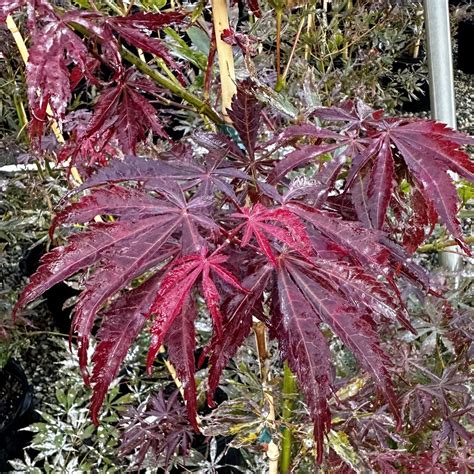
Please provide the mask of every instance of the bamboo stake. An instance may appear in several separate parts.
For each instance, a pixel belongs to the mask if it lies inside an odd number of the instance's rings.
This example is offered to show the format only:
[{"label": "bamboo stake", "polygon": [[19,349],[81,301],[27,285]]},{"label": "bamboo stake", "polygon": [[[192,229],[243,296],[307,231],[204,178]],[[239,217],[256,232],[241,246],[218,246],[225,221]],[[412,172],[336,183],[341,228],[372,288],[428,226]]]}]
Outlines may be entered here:
[{"label": "bamboo stake", "polygon": [[28,51],[26,45],[20,32],[18,29],[16,24],[11,15],[8,15],[6,19],[6,24],[14,39],[19,51],[22,58],[25,64],[28,62]]},{"label": "bamboo stake", "polygon": [[[307,23],[306,34],[309,36],[311,32],[315,27],[315,18],[314,13],[309,13],[307,19]],[[310,57],[311,49],[310,44],[306,44],[305,47],[305,51],[304,56],[306,61],[308,61]]]},{"label": "bamboo stake", "polygon": [[234,62],[232,46],[226,43],[222,39],[222,34],[225,29],[229,29],[228,9],[226,0],[211,0],[213,22],[216,40],[216,44],[221,82],[221,98],[222,112],[226,121],[229,121],[227,111],[231,106],[232,98],[237,92],[236,86]]}]

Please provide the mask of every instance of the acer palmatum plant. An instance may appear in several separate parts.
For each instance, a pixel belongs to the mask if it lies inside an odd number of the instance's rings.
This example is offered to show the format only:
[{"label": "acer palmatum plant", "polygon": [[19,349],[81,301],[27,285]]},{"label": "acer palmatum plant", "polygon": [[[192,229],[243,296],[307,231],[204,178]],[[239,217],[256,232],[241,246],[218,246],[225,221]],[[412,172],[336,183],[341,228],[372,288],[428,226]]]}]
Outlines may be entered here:
[{"label": "acer palmatum plant", "polygon": [[[117,376],[128,350],[142,331],[151,330],[151,340],[147,361],[150,371],[157,353],[164,344],[183,389],[189,421],[197,432],[201,429],[197,411],[195,322],[203,303],[213,326],[213,336],[202,352],[209,365],[207,402],[211,405],[223,371],[251,333],[254,317],[267,326],[305,396],[313,426],[318,463],[323,461],[325,437],[331,440],[331,410],[343,414],[340,382],[335,375],[328,339],[338,338],[354,355],[362,369],[372,377],[373,384],[360,391],[370,405],[370,417],[353,420],[345,413],[354,442],[366,441],[365,452],[372,465],[387,470],[388,466],[435,465],[446,442],[468,442],[459,420],[466,414],[466,401],[455,398],[455,409],[440,399],[448,387],[464,386],[453,378],[452,368],[467,344],[455,331],[459,348],[447,373],[426,372],[425,388],[413,388],[399,397],[392,378],[409,379],[400,367],[413,367],[420,362],[399,350],[392,363],[382,336],[390,327],[416,332],[401,295],[411,286],[421,293],[431,291],[428,276],[410,257],[441,220],[457,242],[468,253],[456,215],[459,205],[451,171],[470,182],[474,181],[474,165],[459,147],[474,141],[436,122],[385,117],[362,103],[347,102],[338,107],[316,109],[292,125],[276,127],[255,96],[263,87],[248,80],[240,83],[228,114],[232,123],[215,133],[196,131],[192,143],[176,144],[153,160],[135,156],[137,145],[150,134],[167,138],[154,101],[162,97],[162,87],[191,104],[219,125],[223,121],[210,107],[183,87],[187,80],[186,68],[177,65],[155,32],[166,26],[184,23],[186,16],[179,12],[108,15],[100,11],[62,10],[43,0],[0,1],[0,18],[26,5],[31,39],[27,78],[30,113],[30,134],[35,140],[43,136],[50,114],[63,128],[67,141],[58,151],[58,158],[86,168],[102,165],[75,193],[88,191],[57,213],[50,233],[59,225],[78,225],[66,244],[47,254],[17,304],[16,313],[57,283],[82,272],[84,287],[75,307],[73,329],[77,335],[79,360],[85,382],[92,385],[91,415],[96,424],[108,387]],[[402,440],[396,432],[407,421],[415,433],[435,410],[444,427],[437,431],[436,450],[423,457],[385,450]],[[92,107],[68,112],[68,105],[81,83],[92,85],[98,92]],[[164,77],[140,57],[150,53],[165,65],[169,77]],[[87,355],[91,333],[99,325],[91,372]],[[343,455],[331,446],[327,462]],[[278,129],[272,133],[262,127],[264,122]]]},{"label": "acer palmatum plant", "polygon": [[123,431],[120,449],[120,454],[124,456],[138,452],[136,459],[138,466],[142,465],[147,455],[152,455],[159,464],[169,465],[173,455],[179,453],[185,457],[188,453],[193,437],[193,429],[189,422],[185,408],[179,402],[179,391],[176,390],[171,396],[166,397],[162,391],[152,395],[146,403],[141,404],[138,408],[130,407],[120,423]]},{"label": "acer palmatum plant", "polygon": [[[151,338],[147,362],[150,371],[159,348],[164,344],[183,386],[189,420],[197,431],[195,365],[197,300],[202,297],[215,331],[204,352],[209,358],[208,402],[211,406],[223,370],[250,333],[254,317],[264,320],[304,393],[313,422],[318,462],[322,462],[324,438],[331,428],[330,402],[336,386],[325,330],[329,329],[352,351],[362,368],[371,376],[398,429],[402,426],[401,406],[390,375],[392,365],[382,345],[380,334],[388,324],[399,325],[414,331],[398,287],[409,284],[424,292],[431,291],[427,274],[410,257],[440,218],[467,252],[458,223],[456,189],[448,172],[453,171],[472,181],[474,166],[458,147],[473,140],[442,125],[427,121],[388,118],[360,103],[345,103],[341,108],[317,109],[314,114],[325,126],[303,123],[287,127],[262,144],[258,141],[262,107],[252,94],[252,82],[241,82],[229,113],[238,136],[237,143],[222,133],[198,133],[194,140],[208,151],[198,155],[190,145],[180,144],[153,160],[129,155],[98,171],[74,192],[89,191],[57,213],[52,229],[65,224],[89,224],[83,230],[72,234],[67,244],[48,253],[18,301],[17,312],[56,283],[86,269],[83,291],[74,310],[73,330],[77,334],[79,358],[85,381],[93,386],[91,414],[96,423],[105,394],[134,340],[148,326]],[[87,353],[91,332],[97,320],[101,322],[90,374]],[[93,223],[96,216],[114,216],[113,222]]]}]

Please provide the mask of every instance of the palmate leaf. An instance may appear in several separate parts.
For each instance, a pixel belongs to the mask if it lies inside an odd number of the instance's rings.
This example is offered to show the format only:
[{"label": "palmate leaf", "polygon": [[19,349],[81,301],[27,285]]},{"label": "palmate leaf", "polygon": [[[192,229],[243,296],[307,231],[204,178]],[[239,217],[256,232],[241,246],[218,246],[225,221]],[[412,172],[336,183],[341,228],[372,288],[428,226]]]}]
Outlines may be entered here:
[{"label": "palmate leaf", "polygon": [[275,330],[278,335],[279,346],[283,356],[287,359],[291,370],[296,374],[310,409],[314,424],[314,435],[317,445],[317,462],[323,462],[323,442],[325,436],[331,428],[331,417],[328,402],[331,393],[332,373],[329,348],[325,339],[319,327],[321,321],[286,269],[282,268],[278,273],[278,289],[279,301],[274,309],[279,308],[273,314]]},{"label": "palmate leaf", "polygon": [[[311,256],[311,251],[310,242],[303,223],[295,214],[288,210],[283,208],[269,209],[257,203],[253,208],[242,208],[239,213],[235,213],[230,216],[236,218],[245,219],[245,230],[242,239],[242,244],[244,247],[249,244],[252,237],[255,237],[256,241],[263,252],[274,266],[277,267],[278,263],[267,236],[268,235],[275,237],[280,241],[306,256]],[[279,224],[278,226],[270,223],[271,221]]]},{"label": "palmate leaf", "polygon": [[387,357],[381,348],[379,337],[373,328],[374,324],[369,314],[362,311],[342,294],[329,287],[328,281],[321,280],[306,272],[304,267],[300,266],[297,261],[287,258],[285,262],[284,267],[291,277],[312,308],[314,317],[328,325],[332,330],[354,353],[361,364],[371,375],[387,401],[398,421],[401,422],[393,388],[387,369],[390,365]]},{"label": "palmate leaf", "polygon": [[449,170],[457,173],[469,181],[474,182],[474,165],[466,154],[458,150],[458,143],[467,143],[474,144],[474,140],[469,140],[465,137],[440,124],[427,122],[422,125],[409,123],[399,126],[393,130],[389,128],[385,133],[397,147],[407,166],[421,184],[424,194],[436,210],[440,218],[446,225],[448,229],[466,252],[469,253],[469,249],[462,240],[462,236],[459,222],[455,216],[458,210],[459,200],[456,189],[452,182],[452,177],[446,172]]},{"label": "palmate leaf", "polygon": [[219,303],[220,297],[214,282],[211,276],[211,272],[238,290],[243,292],[247,291],[232,274],[221,265],[227,260],[227,256],[217,254],[206,257],[204,252],[199,255],[190,255],[176,262],[174,266],[166,273],[150,311],[155,316],[152,328],[152,339],[148,355],[147,362],[149,370],[156,355],[164,340],[166,334],[175,319],[182,310],[198,278],[202,276],[202,293],[212,318],[216,334],[219,339],[223,338],[222,325],[222,315],[219,309]]},{"label": "palmate leaf", "polygon": [[369,211],[370,221],[375,228],[382,229],[386,218],[387,210],[390,204],[390,193],[393,189],[393,183],[396,178],[394,171],[394,159],[392,147],[394,147],[397,163],[404,163],[416,181],[426,200],[430,202],[441,220],[467,253],[469,249],[463,244],[459,223],[456,218],[459,202],[453,180],[446,171],[453,171],[468,180],[474,181],[474,165],[466,154],[458,149],[460,144],[474,143],[467,137],[448,128],[442,124],[426,121],[386,120],[379,116],[377,120],[368,120],[367,126],[374,129],[367,149],[354,157],[348,180],[348,186],[352,185],[352,180],[367,165],[370,171],[364,193]]},{"label": "palmate leaf", "polygon": [[114,160],[110,166],[100,169],[82,185],[73,192],[77,192],[91,187],[113,182],[118,183],[126,181],[138,181],[148,189],[152,189],[163,184],[162,176],[166,176],[166,180],[175,180],[181,182],[185,189],[198,187],[196,195],[204,198],[211,196],[218,191],[236,201],[236,195],[230,183],[233,180],[248,180],[249,176],[244,172],[235,168],[227,161],[211,152],[203,161],[205,163],[186,161],[180,161],[174,157],[168,161],[158,160],[147,160],[130,155],[121,160]]},{"label": "palmate leaf", "polygon": [[[318,109],[314,112],[321,120],[329,121],[346,122],[337,132],[332,128],[322,128],[309,124],[295,125],[280,133],[272,140],[281,146],[299,138],[318,140],[318,144],[304,144],[277,163],[268,178],[271,183],[278,183],[289,171],[312,162],[319,155],[333,151],[339,155],[343,154],[350,162],[345,185],[346,191],[350,190],[354,206],[359,220],[369,227],[381,230],[386,228],[388,210],[399,205],[394,200],[394,191],[404,177],[421,194],[430,212],[419,219],[412,219],[410,225],[410,235],[416,234],[418,245],[424,235],[424,226],[433,224],[433,210],[468,254],[469,248],[463,243],[459,223],[456,217],[459,201],[453,181],[448,171],[456,173],[470,182],[474,181],[474,164],[464,152],[458,149],[460,145],[473,144],[474,140],[439,123],[415,119],[386,119],[380,111],[375,111],[360,103],[349,102],[340,107]],[[398,210],[403,213],[410,208],[408,201]],[[403,239],[412,251],[414,247],[407,236]],[[407,199],[408,195],[397,193],[398,199]]]},{"label": "palmate leaf", "polygon": [[[207,231],[215,226],[204,214],[209,204],[197,198],[187,203],[179,192],[175,193],[167,189],[163,191],[165,200],[161,200],[136,191],[121,189],[98,189],[71,206],[63,213],[58,214],[57,222],[86,222],[98,214],[111,214],[117,217],[119,221],[109,224],[93,224],[89,231],[74,235],[66,247],[61,247],[46,255],[38,271],[24,291],[18,304],[18,308],[30,302],[58,282],[71,276],[83,269],[98,264],[96,271],[89,278],[75,308],[73,327],[78,334],[78,340],[80,361],[84,376],[87,381],[86,359],[89,336],[97,313],[105,302],[134,279],[162,261],[168,259],[176,252],[175,241],[170,237],[177,232],[181,235],[180,253],[190,253],[201,248],[202,240],[196,226],[206,226]],[[188,210],[183,213],[183,207]]]},{"label": "palmate leaf", "polygon": [[103,315],[104,321],[97,335],[98,343],[95,349],[92,359],[94,366],[91,378],[93,393],[91,403],[91,413],[94,423],[98,425],[98,414],[110,384],[117,376],[130,347],[146,324],[146,316],[154,296],[154,291],[159,285],[159,281],[162,275],[158,273],[142,284],[114,302]]},{"label": "palmate leaf", "polygon": [[139,470],[144,462],[148,455],[153,455],[157,463],[164,461],[165,466],[169,466],[173,457],[179,453],[185,457],[188,453],[193,437],[193,431],[186,416],[186,410],[179,401],[177,391],[167,398],[162,391],[152,395],[146,404],[141,404],[138,408],[130,407],[119,425],[122,432],[121,446],[119,452],[120,457],[133,454],[134,469]]},{"label": "palmate leaf", "polygon": [[122,149],[127,154],[134,154],[137,142],[146,139],[145,132],[149,130],[162,137],[167,138],[167,135],[157,116],[157,111],[144,96],[143,92],[156,95],[160,90],[150,81],[144,78],[140,78],[133,69],[129,69],[116,84],[103,90],[95,105],[93,115],[82,137],[78,137],[78,147],[82,141],[97,137],[107,133],[110,141],[115,135]]},{"label": "palmate leaf", "polygon": [[[368,371],[391,408],[399,426],[401,422],[396,397],[388,371],[389,363],[388,357],[382,349],[379,336],[375,330],[375,317],[396,319],[412,330],[396,288],[392,283],[389,268],[391,249],[383,246],[381,232],[365,229],[356,224],[344,222],[333,215],[290,202],[285,205],[285,217],[288,223],[297,215],[300,240],[306,243],[302,251],[290,240],[283,240],[275,231],[272,239],[266,239],[262,244],[262,237],[247,228],[242,229],[243,234],[241,245],[245,246],[254,241],[260,250],[274,267],[277,274],[277,292],[273,297],[274,333],[290,365],[297,373],[300,384],[306,396],[315,425],[315,438],[319,449],[318,456],[322,456],[322,445],[324,436],[330,428],[328,401],[330,390],[329,376],[330,372],[328,358],[320,355],[327,351],[327,344],[317,328],[319,323],[325,323],[352,351],[364,369]],[[326,259],[320,257],[319,239],[308,234],[303,221],[323,235],[332,244],[325,246]],[[270,211],[261,207],[256,213],[271,215]],[[284,243],[291,252],[281,252],[280,243]],[[305,251],[306,244],[313,248]]]},{"label": "palmate leaf", "polygon": [[[61,224],[91,222],[96,215],[113,215],[116,222],[104,224],[91,224],[88,231],[73,235],[65,247],[61,247],[46,255],[36,275],[32,277],[19,302],[16,311],[58,282],[88,267],[93,270],[86,280],[75,307],[72,329],[77,335],[80,364],[85,381],[90,382],[87,367],[87,351],[91,332],[97,315],[104,306],[124,290],[136,279],[170,260],[169,264],[137,288],[124,292],[102,313],[104,320],[98,333],[99,343],[92,360],[94,367],[91,379],[93,390],[91,412],[95,423],[108,386],[116,376],[129,347],[145,324],[147,318],[153,315],[152,336],[148,360],[149,368],[162,343],[167,343],[169,355],[184,386],[189,415],[196,429],[196,391],[194,379],[194,322],[196,315],[193,289],[199,278],[201,291],[214,323],[216,341],[223,339],[223,318],[220,308],[220,296],[214,278],[238,291],[246,292],[239,282],[223,265],[228,257],[217,253],[206,256],[204,237],[220,228],[206,216],[210,209],[209,201],[200,197],[197,192],[189,201],[175,180],[196,182],[195,169],[178,172],[178,168],[167,162],[150,163],[143,160],[128,158],[138,166],[125,177],[117,166],[101,170],[84,187],[103,184],[102,175],[108,177],[109,187],[95,187],[91,192],[57,214],[52,229]],[[112,185],[114,173],[117,181],[134,179],[147,184],[152,193],[143,190]],[[166,173],[174,179],[170,182],[165,182]],[[234,179],[234,173],[229,172],[229,179]]]}]

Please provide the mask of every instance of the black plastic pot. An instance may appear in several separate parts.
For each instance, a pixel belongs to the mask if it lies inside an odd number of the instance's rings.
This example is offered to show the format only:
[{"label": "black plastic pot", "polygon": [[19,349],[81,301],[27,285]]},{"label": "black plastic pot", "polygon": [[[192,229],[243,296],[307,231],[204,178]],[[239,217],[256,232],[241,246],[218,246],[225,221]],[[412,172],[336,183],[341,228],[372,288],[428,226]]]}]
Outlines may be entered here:
[{"label": "black plastic pot", "polygon": [[467,74],[474,74],[474,62],[472,50],[474,39],[474,12],[473,17],[458,22],[457,37],[458,50],[457,61],[457,68]]},{"label": "black plastic pot", "polygon": [[[46,301],[47,306],[53,318],[54,325],[64,334],[69,334],[71,326],[71,316],[72,307],[64,308],[64,303],[70,298],[79,294],[79,291],[71,287],[64,282],[60,282],[45,292],[42,296]],[[43,242],[26,251],[19,263],[20,272],[25,276],[30,277],[39,267],[41,258],[47,251],[46,245]]]},{"label": "black plastic pot", "polygon": [[31,436],[31,433],[19,432],[18,430],[32,422],[34,417],[32,391],[22,367],[11,358],[4,367],[0,369],[0,472],[10,472],[10,467],[7,460],[22,456],[22,451]]}]

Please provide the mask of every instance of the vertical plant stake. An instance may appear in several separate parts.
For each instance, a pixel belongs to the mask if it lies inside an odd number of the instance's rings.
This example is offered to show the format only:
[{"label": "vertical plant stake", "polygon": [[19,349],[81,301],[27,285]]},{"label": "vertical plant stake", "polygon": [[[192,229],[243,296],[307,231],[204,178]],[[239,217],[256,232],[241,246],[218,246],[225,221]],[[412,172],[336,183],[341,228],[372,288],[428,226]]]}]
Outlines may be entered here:
[{"label": "vertical plant stake", "polygon": [[227,0],[211,0],[212,8],[212,13],[216,43],[220,75],[221,97],[222,113],[227,118],[227,110],[231,108],[232,98],[236,92],[236,86],[234,62],[232,46],[223,41],[222,35],[224,31],[229,29],[229,18],[228,13]]}]

